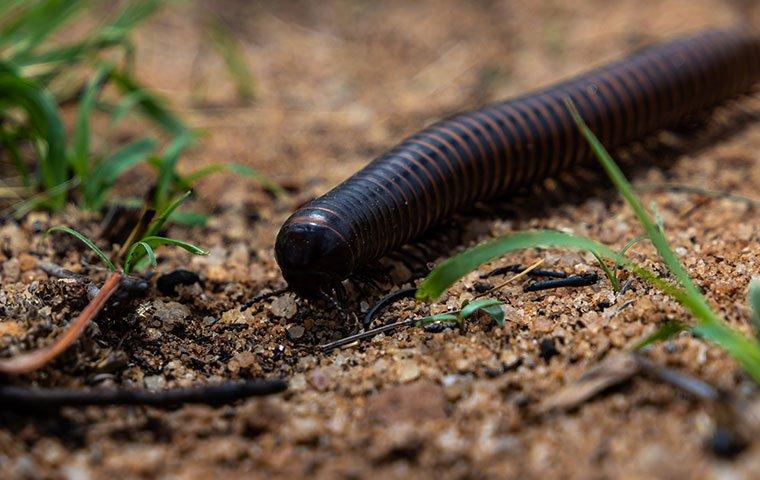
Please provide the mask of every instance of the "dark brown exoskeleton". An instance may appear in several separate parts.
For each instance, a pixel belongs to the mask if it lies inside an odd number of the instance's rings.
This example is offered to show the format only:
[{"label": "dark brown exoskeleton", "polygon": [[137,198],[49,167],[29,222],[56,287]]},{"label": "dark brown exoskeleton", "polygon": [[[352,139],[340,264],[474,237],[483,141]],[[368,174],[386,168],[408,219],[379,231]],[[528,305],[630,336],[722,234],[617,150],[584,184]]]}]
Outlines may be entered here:
[{"label": "dark brown exoskeleton", "polygon": [[347,278],[359,267],[407,243],[451,213],[479,201],[491,199],[565,171],[590,157],[589,149],[576,128],[563,100],[570,98],[587,124],[607,147],[621,146],[748,90],[760,79],[760,36],[739,28],[707,31],[656,46],[631,57],[561,83],[518,98],[447,118],[403,141],[332,190],[295,212],[283,225],[276,240],[276,258],[291,289],[305,295],[312,295]]}]

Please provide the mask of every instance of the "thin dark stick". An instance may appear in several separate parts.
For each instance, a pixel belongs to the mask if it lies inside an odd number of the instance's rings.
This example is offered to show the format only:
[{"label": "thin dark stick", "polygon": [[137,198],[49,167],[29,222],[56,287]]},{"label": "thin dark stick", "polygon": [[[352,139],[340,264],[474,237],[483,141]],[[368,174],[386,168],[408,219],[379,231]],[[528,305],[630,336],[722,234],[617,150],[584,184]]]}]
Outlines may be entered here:
[{"label": "thin dark stick", "polygon": [[329,351],[333,349],[353,343],[357,341],[369,338],[381,333],[403,327],[413,326],[416,323],[417,319],[411,319],[385,325],[374,329],[348,336],[332,342],[320,346],[320,349],[325,352]]},{"label": "thin dark stick", "polygon": [[397,301],[403,298],[413,298],[417,290],[416,287],[406,287],[408,288],[403,288],[389,294],[382,298],[369,309],[365,315],[362,325],[365,329],[369,327],[374,319],[386,308]]},{"label": "thin dark stick", "polygon": [[589,274],[575,275],[564,278],[561,278],[537,282],[527,285],[522,289],[526,292],[530,292],[563,287],[576,287],[593,285],[597,282],[599,277],[596,273],[587,273]]},{"label": "thin dark stick", "polygon": [[249,300],[240,307],[240,311],[243,311],[249,308],[259,302],[275,296],[281,295],[290,291],[289,287],[284,287],[266,293],[260,294],[256,296]]},{"label": "thin dark stick", "polygon": [[10,386],[0,386],[0,406],[17,410],[41,410],[54,409],[66,406],[80,407],[98,405],[144,405],[164,408],[189,403],[216,405],[226,404],[244,398],[274,394],[284,391],[287,387],[287,382],[281,379],[265,380],[258,379],[187,388],[170,389],[159,391],[124,389],[97,389],[93,390],[71,389],[41,389]]},{"label": "thin dark stick", "polygon": [[[39,268],[50,276],[56,278],[71,279],[86,285],[88,298],[91,300],[99,293],[100,289],[92,281],[88,276],[73,272],[59,265],[48,262],[42,261],[38,263]],[[142,278],[131,276],[122,276],[119,288],[123,291],[133,293],[140,293],[147,292],[150,287],[149,282]]]},{"label": "thin dark stick", "polygon": [[622,296],[624,294],[629,290],[633,283],[633,279],[628,279],[622,286],[619,292],[618,291],[618,296]]},{"label": "thin dark stick", "polygon": [[721,399],[721,392],[714,387],[700,380],[680,373],[676,371],[656,364],[650,360],[640,355],[634,355],[635,358],[642,372],[661,381],[672,385],[694,396],[703,400],[714,401]]},{"label": "thin dark stick", "polygon": [[56,278],[67,279],[71,279],[86,285],[87,293],[89,299],[93,298],[98,294],[99,289],[88,277],[71,271],[53,263],[43,261],[38,264],[39,268],[50,276]]}]

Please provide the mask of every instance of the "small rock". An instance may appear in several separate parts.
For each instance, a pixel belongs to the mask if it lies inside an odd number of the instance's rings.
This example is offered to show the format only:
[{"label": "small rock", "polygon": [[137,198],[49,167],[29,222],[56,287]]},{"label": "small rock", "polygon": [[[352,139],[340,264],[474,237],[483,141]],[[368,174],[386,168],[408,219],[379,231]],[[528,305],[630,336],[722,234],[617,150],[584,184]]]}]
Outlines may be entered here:
[{"label": "small rock", "polygon": [[323,392],[329,390],[333,386],[334,382],[333,378],[326,369],[315,369],[308,374],[308,382],[315,390]]},{"label": "small rock", "polygon": [[295,294],[285,294],[276,298],[271,302],[270,309],[272,314],[278,317],[288,319],[292,318],[297,313],[297,306],[295,302]]},{"label": "small rock", "polygon": [[403,421],[418,422],[446,418],[446,401],[443,390],[438,384],[425,380],[421,380],[414,383],[401,385],[388,388],[370,398],[367,404],[366,411],[370,419],[389,425]]},{"label": "small rock", "polygon": [[177,302],[164,302],[160,300],[156,300],[154,303],[154,317],[165,323],[172,323],[184,321],[191,313],[188,307]]},{"label": "small rock", "polygon": [[28,248],[28,243],[21,228],[17,224],[12,222],[0,227],[0,244],[5,250],[9,250],[12,255],[18,254],[19,252]]},{"label": "small rock", "polygon": [[245,351],[238,354],[229,361],[228,365],[228,369],[233,373],[237,373],[241,371],[245,371],[250,370],[253,366],[257,365],[257,358],[251,351]]},{"label": "small rock", "polygon": [[555,322],[545,317],[539,317],[533,321],[533,328],[535,331],[544,333],[549,332],[554,328]]},{"label": "small rock", "polygon": [[313,418],[305,418],[293,417],[289,426],[288,432],[295,443],[304,444],[313,444],[318,440],[322,430],[320,422]]},{"label": "small rock", "polygon": [[732,458],[736,456],[746,449],[748,442],[737,432],[729,428],[722,426],[717,426],[709,439],[706,446],[717,456],[725,458]]},{"label": "small rock", "polygon": [[0,322],[0,337],[7,335],[11,337],[19,337],[25,334],[25,331],[18,322],[10,320]]},{"label": "small rock", "polygon": [[18,257],[19,265],[21,272],[26,272],[35,268],[38,263],[37,259],[33,256],[26,253],[21,253]]},{"label": "small rock", "polygon": [[561,354],[556,347],[554,339],[550,338],[545,338],[540,341],[539,347],[539,355],[543,360],[548,362],[552,357]]},{"label": "small rock", "polygon": [[233,308],[222,313],[221,318],[221,322],[224,324],[243,324],[247,323],[247,319],[248,317],[237,308]]},{"label": "small rock", "polygon": [[303,326],[299,325],[291,325],[287,330],[287,335],[290,340],[294,341],[299,339],[303,337],[305,330]]},{"label": "small rock", "polygon": [[18,282],[20,276],[21,268],[20,270],[19,260],[16,258],[11,258],[11,259],[3,263],[3,278],[4,282],[11,283]]},{"label": "small rock", "polygon": [[416,361],[412,360],[404,360],[399,362],[398,371],[398,377],[400,382],[404,383],[412,381],[418,378],[420,374],[420,370],[419,366]]},{"label": "small rock", "polygon": [[446,375],[441,380],[446,398],[452,402],[456,402],[467,394],[471,388],[471,377],[460,375]]},{"label": "small rock", "polygon": [[144,381],[145,387],[149,390],[153,390],[151,391],[159,390],[165,387],[166,383],[165,378],[161,375],[152,375],[144,377]]},{"label": "small rock", "polygon": [[162,332],[155,328],[149,327],[145,329],[143,336],[143,341],[150,343],[159,341],[163,336]]}]

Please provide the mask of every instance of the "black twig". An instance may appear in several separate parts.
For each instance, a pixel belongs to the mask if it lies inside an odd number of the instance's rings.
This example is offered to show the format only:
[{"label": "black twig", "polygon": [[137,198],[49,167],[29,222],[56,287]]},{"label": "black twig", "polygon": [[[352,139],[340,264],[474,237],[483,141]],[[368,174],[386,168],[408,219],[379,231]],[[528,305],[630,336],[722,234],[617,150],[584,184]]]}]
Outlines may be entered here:
[{"label": "black twig", "polygon": [[526,292],[532,292],[549,289],[564,287],[576,287],[593,285],[597,282],[599,277],[596,273],[588,273],[584,274],[568,276],[568,277],[535,282],[531,284],[527,285],[522,289]]},{"label": "black twig", "polygon": [[412,326],[416,323],[418,319],[411,319],[385,325],[371,330],[351,335],[329,343],[321,345],[320,347],[324,352],[353,343],[357,341],[369,338],[381,333],[399,328]]},{"label": "black twig", "polygon": [[393,292],[383,297],[368,310],[364,317],[362,325],[365,329],[369,327],[374,319],[386,308],[397,301],[403,298],[410,298],[414,296],[417,290],[416,287],[406,287]]},{"label": "black twig", "polygon": [[665,367],[663,367],[640,355],[634,355],[635,358],[642,372],[661,381],[672,385],[700,399],[710,401],[719,401],[723,396],[722,392],[711,385],[698,379],[694,378]]},{"label": "black twig", "polygon": [[[89,299],[94,298],[99,293],[99,289],[88,276],[76,273],[56,264],[42,261],[38,263],[39,268],[50,276],[55,278],[70,279],[86,285],[87,293]],[[119,289],[124,292],[139,294],[144,294],[149,290],[150,286],[149,282],[142,278],[124,275],[121,279]]]},{"label": "black twig", "polygon": [[101,405],[142,405],[166,408],[189,403],[219,405],[230,403],[244,398],[274,394],[284,391],[287,387],[287,382],[281,379],[266,380],[258,379],[186,388],[180,388],[157,391],[126,389],[69,389],[59,388],[45,389],[10,386],[0,386],[0,406],[17,410],[51,410],[67,406],[78,407]]},{"label": "black twig", "polygon": [[633,283],[633,278],[629,279],[623,284],[618,293],[618,296],[621,296],[627,292],[631,287]]}]

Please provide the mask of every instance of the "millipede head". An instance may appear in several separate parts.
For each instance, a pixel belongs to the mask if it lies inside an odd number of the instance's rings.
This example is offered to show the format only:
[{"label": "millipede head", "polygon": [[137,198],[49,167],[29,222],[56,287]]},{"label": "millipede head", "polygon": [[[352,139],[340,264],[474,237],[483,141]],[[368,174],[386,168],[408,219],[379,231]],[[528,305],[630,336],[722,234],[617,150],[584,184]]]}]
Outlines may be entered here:
[{"label": "millipede head", "polygon": [[324,223],[302,219],[290,219],[282,228],[278,234],[275,246],[275,255],[284,277],[291,289],[305,296],[318,297],[320,290],[339,283],[350,275],[353,268],[353,257],[348,242],[336,231]]}]

